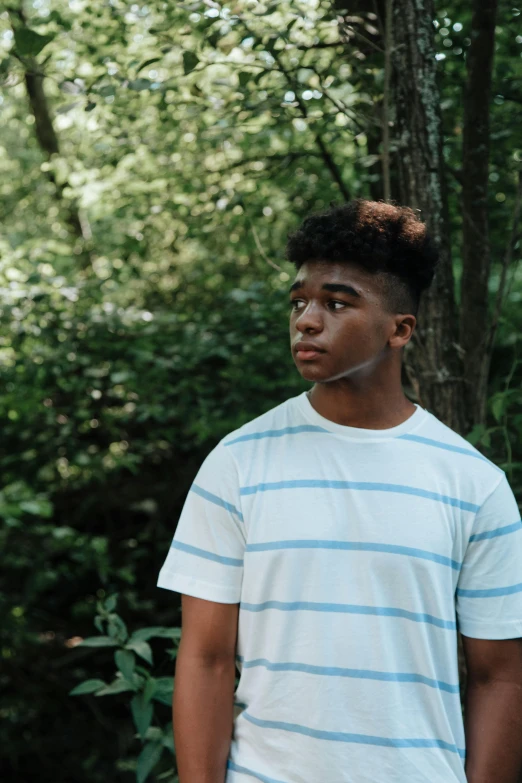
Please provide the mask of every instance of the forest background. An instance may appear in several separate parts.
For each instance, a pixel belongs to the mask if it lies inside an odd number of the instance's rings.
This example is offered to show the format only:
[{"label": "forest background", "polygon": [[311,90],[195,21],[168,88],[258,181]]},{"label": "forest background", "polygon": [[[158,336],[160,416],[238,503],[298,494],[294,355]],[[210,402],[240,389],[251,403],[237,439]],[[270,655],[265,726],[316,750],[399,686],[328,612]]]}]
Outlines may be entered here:
[{"label": "forest background", "polygon": [[169,709],[179,629],[179,596],[154,586],[189,486],[206,454],[228,432],[306,388],[291,359],[288,335],[288,287],[295,271],[282,257],[287,236],[309,212],[356,196],[396,200],[419,209],[440,245],[443,264],[405,360],[404,390],[465,436],[506,471],[517,498],[522,501],[522,358],[520,351],[522,281],[520,232],[522,147],[522,13],[511,1],[356,0],[342,3],[319,0],[158,2],[13,0],[0,6],[1,213],[0,260],[0,399],[2,487],[0,493],[0,766],[4,779],[45,783],[177,781]]}]

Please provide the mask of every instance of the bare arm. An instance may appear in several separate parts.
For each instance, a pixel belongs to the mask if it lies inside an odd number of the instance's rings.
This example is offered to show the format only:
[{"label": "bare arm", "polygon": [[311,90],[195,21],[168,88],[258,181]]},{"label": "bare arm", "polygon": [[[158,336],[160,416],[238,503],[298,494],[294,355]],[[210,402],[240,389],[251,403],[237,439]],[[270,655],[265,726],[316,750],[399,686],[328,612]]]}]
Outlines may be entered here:
[{"label": "bare arm", "polygon": [[235,684],[235,658],[239,604],[227,604],[204,600],[182,594],[182,630],[176,665],[173,705],[173,722],[177,764],[180,783],[224,783],[226,775],[226,765],[232,736],[233,718],[233,696]]},{"label": "bare arm", "polygon": [[522,639],[494,640],[477,639],[462,636],[468,672],[468,683],[465,700],[465,727],[467,751],[466,758],[466,774],[468,783],[518,783],[522,764]]}]

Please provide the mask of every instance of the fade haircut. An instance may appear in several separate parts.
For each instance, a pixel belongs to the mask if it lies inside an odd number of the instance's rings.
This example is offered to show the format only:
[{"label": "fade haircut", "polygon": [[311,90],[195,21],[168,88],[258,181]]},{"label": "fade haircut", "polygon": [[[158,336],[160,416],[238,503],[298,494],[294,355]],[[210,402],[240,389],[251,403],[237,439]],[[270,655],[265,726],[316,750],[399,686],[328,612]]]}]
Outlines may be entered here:
[{"label": "fade haircut", "polygon": [[438,261],[438,252],[424,224],[412,209],[385,202],[356,199],[344,204],[331,205],[328,209],[310,214],[296,231],[288,235],[285,257],[298,269],[307,261],[355,264],[378,278],[381,285],[383,307],[390,312],[417,315],[422,292],[429,287],[433,279]]}]

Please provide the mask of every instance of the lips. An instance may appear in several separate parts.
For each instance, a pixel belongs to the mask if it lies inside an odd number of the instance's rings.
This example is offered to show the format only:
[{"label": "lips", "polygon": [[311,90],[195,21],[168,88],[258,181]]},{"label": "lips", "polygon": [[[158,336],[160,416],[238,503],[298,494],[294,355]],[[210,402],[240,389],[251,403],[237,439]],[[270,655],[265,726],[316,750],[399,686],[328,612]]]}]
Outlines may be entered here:
[{"label": "lips", "polygon": [[298,341],[294,347],[296,359],[301,360],[314,360],[319,358],[321,354],[326,351],[313,342],[302,341]]},{"label": "lips", "polygon": [[297,352],[316,352],[320,353],[325,352],[319,345],[312,342],[304,341],[298,341],[293,348]]}]

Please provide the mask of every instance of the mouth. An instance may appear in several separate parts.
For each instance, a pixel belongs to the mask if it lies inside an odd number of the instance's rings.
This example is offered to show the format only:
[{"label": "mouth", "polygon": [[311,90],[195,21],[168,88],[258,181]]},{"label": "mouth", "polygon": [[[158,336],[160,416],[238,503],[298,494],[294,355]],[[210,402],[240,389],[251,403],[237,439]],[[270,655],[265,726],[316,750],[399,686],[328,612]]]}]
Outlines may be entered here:
[{"label": "mouth", "polygon": [[306,361],[310,360],[314,360],[321,356],[325,351],[311,350],[297,350],[295,355],[297,359]]}]

